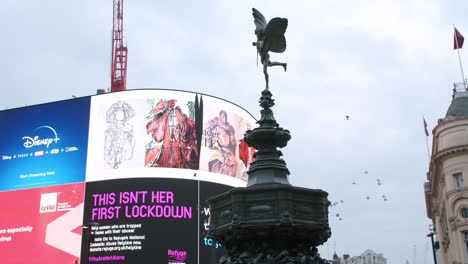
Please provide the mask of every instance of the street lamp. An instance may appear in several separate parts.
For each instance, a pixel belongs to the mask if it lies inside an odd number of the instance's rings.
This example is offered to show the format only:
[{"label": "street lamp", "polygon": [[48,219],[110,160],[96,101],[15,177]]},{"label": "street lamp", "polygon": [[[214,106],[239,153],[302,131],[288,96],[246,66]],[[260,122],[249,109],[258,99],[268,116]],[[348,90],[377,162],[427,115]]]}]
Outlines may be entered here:
[{"label": "street lamp", "polygon": [[439,242],[434,242],[434,235],[437,234],[433,231],[432,231],[426,236],[431,238],[432,251],[433,251],[434,264],[437,264],[436,254],[436,250],[439,249]]}]

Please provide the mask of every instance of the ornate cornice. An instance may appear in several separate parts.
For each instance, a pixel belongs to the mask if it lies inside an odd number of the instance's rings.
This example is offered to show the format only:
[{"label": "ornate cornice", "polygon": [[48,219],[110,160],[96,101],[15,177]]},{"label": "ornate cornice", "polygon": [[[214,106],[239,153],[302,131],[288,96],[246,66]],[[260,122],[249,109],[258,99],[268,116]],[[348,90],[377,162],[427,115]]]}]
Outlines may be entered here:
[{"label": "ornate cornice", "polygon": [[[464,231],[468,230],[468,219],[465,219],[461,220],[458,218],[454,219],[453,223],[451,223],[453,228],[452,231]],[[458,230],[461,229],[463,230]]]},{"label": "ornate cornice", "polygon": [[452,198],[456,199],[455,200],[451,202],[453,203],[457,200],[463,198],[468,198],[468,187],[461,187],[463,188],[458,188],[451,190],[446,193],[446,197],[447,199]]},{"label": "ornate cornice", "polygon": [[468,144],[463,145],[449,148],[447,148],[432,155],[430,165],[431,184],[431,188],[432,196],[438,196],[440,187],[444,179],[444,175],[439,172],[442,161],[446,159],[455,155],[468,154]]},{"label": "ornate cornice", "polygon": [[466,145],[457,146],[444,149],[438,152],[434,155],[433,155],[432,159],[435,161],[441,160],[446,158],[455,154],[459,154],[463,152],[468,152],[468,144],[464,144]]}]

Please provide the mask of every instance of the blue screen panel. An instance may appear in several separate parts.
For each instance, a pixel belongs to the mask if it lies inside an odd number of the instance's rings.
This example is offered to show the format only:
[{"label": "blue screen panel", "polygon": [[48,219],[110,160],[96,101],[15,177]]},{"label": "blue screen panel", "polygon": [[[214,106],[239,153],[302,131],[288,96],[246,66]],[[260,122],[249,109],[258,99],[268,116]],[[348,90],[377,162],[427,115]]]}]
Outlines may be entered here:
[{"label": "blue screen panel", "polygon": [[54,185],[81,182],[85,180],[90,103],[90,97],[76,99],[3,111],[0,111],[0,191],[4,191]]}]

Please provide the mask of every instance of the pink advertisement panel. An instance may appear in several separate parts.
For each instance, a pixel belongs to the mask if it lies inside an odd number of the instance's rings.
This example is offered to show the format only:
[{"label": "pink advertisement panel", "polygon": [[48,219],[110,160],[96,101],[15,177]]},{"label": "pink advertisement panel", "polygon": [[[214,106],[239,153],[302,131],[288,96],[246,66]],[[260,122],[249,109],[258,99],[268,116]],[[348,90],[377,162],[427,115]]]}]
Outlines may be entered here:
[{"label": "pink advertisement panel", "polygon": [[81,238],[84,204],[84,183],[71,184],[4,192],[0,192],[0,209],[1,213],[0,224],[0,257],[1,263],[17,264],[32,263],[46,263],[51,264],[78,263],[81,249]]}]

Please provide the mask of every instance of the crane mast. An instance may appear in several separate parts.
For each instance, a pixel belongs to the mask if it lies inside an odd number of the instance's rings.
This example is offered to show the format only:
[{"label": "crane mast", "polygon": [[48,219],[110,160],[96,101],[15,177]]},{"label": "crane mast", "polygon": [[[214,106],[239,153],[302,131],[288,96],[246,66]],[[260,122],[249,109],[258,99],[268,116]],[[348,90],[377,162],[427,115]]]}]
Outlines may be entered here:
[{"label": "crane mast", "polygon": [[126,46],[123,42],[123,0],[113,0],[113,21],[112,44],[112,54],[111,77],[111,92],[114,92],[126,90],[127,61],[127,56],[128,50]]}]

